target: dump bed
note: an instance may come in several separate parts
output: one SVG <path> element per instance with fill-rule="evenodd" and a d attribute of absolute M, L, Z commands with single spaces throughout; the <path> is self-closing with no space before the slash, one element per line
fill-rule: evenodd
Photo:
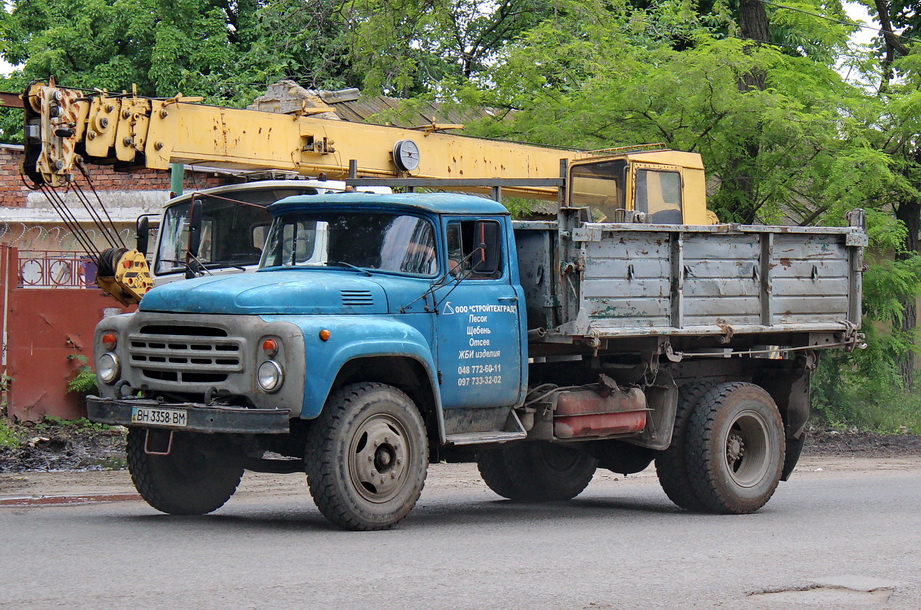
<path fill-rule="evenodd" d="M 752 333 L 839 331 L 858 329 L 861 317 L 861 282 L 866 235 L 861 227 L 800 227 L 745 225 L 715 225 L 709 226 L 579 223 L 577 227 L 561 230 L 555 222 L 525 222 L 516 224 L 521 280 L 527 295 L 529 328 L 550 341 L 581 337 L 613 338 L 658 335 L 678 336 L 733 335 Z"/>

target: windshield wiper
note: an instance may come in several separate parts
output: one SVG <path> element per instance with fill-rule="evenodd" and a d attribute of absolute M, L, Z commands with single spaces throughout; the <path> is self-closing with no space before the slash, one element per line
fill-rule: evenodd
<path fill-rule="evenodd" d="M 234 268 L 242 271 L 246 271 L 246 267 L 239 264 L 226 262 L 217 261 L 217 262 L 204 263 L 202 266 L 206 269 L 229 268 Z"/>
<path fill-rule="evenodd" d="M 343 266 L 352 269 L 369 277 L 373 277 L 369 270 L 362 268 L 350 263 L 342 261 L 327 261 L 325 266 Z"/>
<path fill-rule="evenodd" d="M 473 271 L 469 263 L 472 259 L 474 252 L 472 252 L 465 257 L 457 262 L 457 266 L 436 279 L 425 292 L 405 305 L 401 306 L 399 312 L 403 313 L 417 301 L 427 299 L 425 298 L 432 294 L 433 304 L 431 310 L 426 303 L 425 308 L 426 311 L 437 313 L 438 308 L 447 298 L 461 282 L 471 277 Z M 436 291 L 449 285 L 452 284 L 450 289 L 438 301 L 435 296 Z"/>
<path fill-rule="evenodd" d="M 206 270 L 220 268 L 234 268 L 242 271 L 246 271 L 246 267 L 239 264 L 219 261 L 211 262 L 206 263 L 200 262 L 195 267 Z M 182 268 L 188 269 L 188 265 L 183 261 L 171 259 L 160 259 L 160 262 L 175 264 Z"/>
<path fill-rule="evenodd" d="M 205 265 L 194 255 L 189 252 L 188 254 L 189 258 L 185 265 L 186 269 L 185 275 L 186 279 L 192 279 L 196 277 L 200 277 L 206 275 L 213 275 Z"/>

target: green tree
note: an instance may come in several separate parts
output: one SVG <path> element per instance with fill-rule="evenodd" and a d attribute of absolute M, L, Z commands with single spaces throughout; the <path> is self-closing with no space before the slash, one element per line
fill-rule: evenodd
<path fill-rule="evenodd" d="M 211 102 L 243 106 L 275 80 L 292 77 L 311 85 L 342 84 L 341 73 L 348 73 L 346 61 L 350 52 L 342 33 L 342 0 L 320 0 L 311 4 L 296 0 L 13 0 L 7 13 L 0 11 L 0 51 L 8 62 L 23 65 L 18 81 L 53 77 L 68 86 L 120 90 L 135 84 L 143 95 L 172 96 L 179 92 L 204 96 Z"/>
<path fill-rule="evenodd" d="M 834 67 L 808 56 L 787 53 L 783 48 L 713 35 L 702 20 L 689 17 L 678 4 L 642 11 L 623 5 L 616 9 L 609 3 L 561 2 L 559 14 L 508 46 L 486 79 L 495 86 L 488 88 L 460 82 L 457 94 L 477 104 L 506 109 L 508 113 L 476 127 L 479 134 L 588 149 L 661 141 L 670 147 L 701 152 L 715 182 L 712 203 L 722 219 L 729 221 L 790 221 L 811 224 L 830 215 L 842 223 L 845 209 L 873 202 L 867 198 L 889 177 L 888 159 L 872 147 L 863 125 L 871 119 L 864 92 L 843 80 Z M 828 28 L 828 39 L 847 40 L 847 29 L 827 21 L 815 25 Z M 672 44 L 676 30 L 693 43 L 678 51 Z M 739 86 L 754 74 L 760 74 L 765 87 Z M 737 184 L 744 179 L 750 186 L 747 196 L 740 200 Z"/>
<path fill-rule="evenodd" d="M 348 27 L 351 32 L 353 53 L 351 58 L 356 70 L 362 74 L 362 85 L 365 90 L 406 97 L 432 92 L 444 78 L 477 79 L 495 59 L 501 48 L 553 13 L 555 2 L 548 0 L 356 0 L 348 4 Z"/>
<path fill-rule="evenodd" d="M 874 0 L 865 4 L 882 26 L 876 47 L 876 61 L 862 66 L 869 82 L 876 78 L 875 87 L 878 92 L 878 103 L 882 109 L 879 120 L 868 126 L 868 131 L 875 134 L 874 145 L 891 158 L 894 172 L 901 178 L 884 195 L 896 217 L 905 227 L 903 242 L 895 250 L 897 259 L 904 265 L 909 265 L 921 252 L 921 189 L 917 186 L 921 180 L 921 145 L 918 141 L 921 125 L 918 109 L 921 98 L 921 62 L 910 41 L 921 25 L 921 18 L 916 3 L 908 3 L 901 0 Z M 892 322 L 902 348 L 897 357 L 902 383 L 910 389 L 915 385 L 916 355 L 918 351 L 918 313 L 916 305 L 919 290 L 901 292 L 902 314 Z"/>

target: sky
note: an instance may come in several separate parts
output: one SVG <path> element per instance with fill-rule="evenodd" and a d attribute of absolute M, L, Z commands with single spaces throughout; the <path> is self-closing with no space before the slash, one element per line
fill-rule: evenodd
<path fill-rule="evenodd" d="M 866 7 L 855 2 L 845 2 L 844 7 L 849 17 L 853 20 L 861 22 L 872 27 L 879 27 L 869 15 Z M 862 28 L 850 39 L 856 44 L 868 44 L 872 38 L 877 35 L 877 31 L 869 28 Z"/>

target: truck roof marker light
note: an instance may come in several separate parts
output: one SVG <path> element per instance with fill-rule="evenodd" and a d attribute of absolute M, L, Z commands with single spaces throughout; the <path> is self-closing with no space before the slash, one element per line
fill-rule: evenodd
<path fill-rule="evenodd" d="M 324 342 L 329 340 L 331 336 L 331 332 L 327 329 L 322 329 L 324 330 L 319 331 L 319 338 Z"/>
<path fill-rule="evenodd" d="M 102 344 L 108 349 L 110 350 L 114 349 L 117 345 L 117 335 L 114 333 L 106 333 L 101 340 Z"/>
<path fill-rule="evenodd" d="M 271 357 L 276 355 L 278 351 L 278 342 L 274 339 L 270 338 L 263 341 L 262 348 L 266 355 Z"/>

